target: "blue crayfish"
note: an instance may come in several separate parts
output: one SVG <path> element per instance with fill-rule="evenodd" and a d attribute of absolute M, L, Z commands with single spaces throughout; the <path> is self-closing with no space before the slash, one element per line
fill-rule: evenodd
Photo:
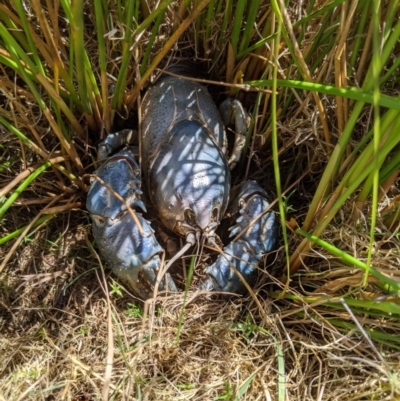
<path fill-rule="evenodd" d="M 152 296 L 155 286 L 160 290 L 178 291 L 175 283 L 168 273 L 160 277 L 162 247 L 158 243 L 150 224 L 139 211 L 147 211 L 142 199 L 141 176 L 146 180 L 150 199 L 163 225 L 186 239 L 186 246 L 175 256 L 174 260 L 195 244 L 217 248 L 221 242 L 215 231 L 223 218 L 229 216 L 233 221 L 230 231 L 230 236 L 236 237 L 222 250 L 214 263 L 206 269 L 207 277 L 199 285 L 200 289 L 241 293 L 245 291 L 244 278 L 250 285 L 263 255 L 271 251 L 277 243 L 277 226 L 275 213 L 270 209 L 267 193 L 254 181 L 247 181 L 232 190 L 230 172 L 239 160 L 250 118 L 238 100 L 227 99 L 218 110 L 206 88 L 200 84 L 184 78 L 164 75 L 146 91 L 142 104 L 143 116 L 139 132 L 141 136 L 141 167 L 135 159 L 135 148 L 128 146 L 116 153 L 117 149 L 131 142 L 132 131 L 126 130 L 109 135 L 99 146 L 99 158 L 105 162 L 94 172 L 95 179 L 92 183 L 87 198 L 87 206 L 92 218 L 94 236 L 102 255 L 116 274 L 126 281 L 141 298 L 146 299 Z M 226 127 L 233 120 L 236 133 L 232 153 L 228 155 Z"/>

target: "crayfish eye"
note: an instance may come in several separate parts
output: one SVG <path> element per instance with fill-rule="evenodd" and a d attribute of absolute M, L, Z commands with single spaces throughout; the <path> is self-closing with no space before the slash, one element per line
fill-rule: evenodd
<path fill-rule="evenodd" d="M 218 208 L 214 208 L 212 212 L 211 217 L 212 222 L 217 222 L 218 220 L 219 211 Z"/>
<path fill-rule="evenodd" d="M 91 216 L 95 223 L 98 227 L 103 227 L 105 225 L 106 221 L 107 220 L 103 217 L 101 217 L 97 215 L 93 215 Z"/>
<path fill-rule="evenodd" d="M 189 209 L 186 209 L 185 211 L 185 215 L 187 223 L 191 224 L 192 225 L 196 223 L 196 219 L 193 210 Z"/>

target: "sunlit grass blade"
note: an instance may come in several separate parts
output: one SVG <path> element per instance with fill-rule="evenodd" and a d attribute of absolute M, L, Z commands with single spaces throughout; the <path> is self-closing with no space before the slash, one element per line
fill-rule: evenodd
<path fill-rule="evenodd" d="M 281 172 L 280 172 L 278 146 L 277 117 L 277 90 L 279 83 L 277 76 L 278 72 L 276 63 L 274 63 L 272 84 L 271 105 L 271 125 L 272 133 L 271 137 L 274 171 L 276 190 L 277 194 L 280 218 L 284 242 L 287 276 L 290 272 L 288 239 L 286 225 L 286 215 L 284 205 L 282 201 Z M 277 35 L 274 42 L 274 60 L 277 61 L 279 53 L 279 44 L 282 25 L 282 21 L 278 19 L 277 26 Z"/>
<path fill-rule="evenodd" d="M 18 67 L 17 63 L 12 60 L 9 56 L 9 54 L 5 55 L 0 54 L 0 63 L 5 66 L 14 69 L 12 70 L 17 70 L 18 68 Z M 36 80 L 35 76 L 33 75 L 32 71 L 28 70 L 26 70 L 26 75 L 32 80 Z"/>
<path fill-rule="evenodd" d="M 359 101 L 365 103 L 373 104 L 373 94 L 362 89 L 355 87 L 340 88 L 330 85 L 319 84 L 311 82 L 290 80 L 277 80 L 278 86 L 298 89 L 321 93 L 327 95 L 339 96 Z M 400 110 L 400 102 L 395 98 L 381 94 L 378 100 L 379 106 L 389 108 L 395 110 Z M 258 81 L 250 81 L 244 82 L 244 85 L 248 85 L 261 88 L 272 86 L 272 80 L 260 80 Z"/>
<path fill-rule="evenodd" d="M 365 273 L 363 285 L 365 286 L 367 282 L 375 239 L 375 232 L 377 217 L 379 182 L 379 172 L 382 165 L 379 161 L 378 154 L 380 146 L 381 133 L 380 128 L 380 112 L 379 101 L 381 97 L 379 82 L 379 77 L 382 67 L 380 60 L 381 60 L 381 40 L 379 32 L 380 28 L 380 5 L 378 1 L 374 0 L 373 3 L 373 44 L 372 67 L 372 77 L 374 81 L 373 103 L 373 107 L 374 123 L 373 121 L 374 134 L 372 143 L 373 145 L 373 169 L 367 180 L 367 186 L 369 181 L 372 182 L 372 203 L 370 229 L 369 248 L 368 247 L 367 266 L 368 268 Z"/>
<path fill-rule="evenodd" d="M 390 287 L 392 292 L 395 291 L 400 291 L 400 282 L 397 281 L 381 273 L 377 270 L 369 266 L 365 263 L 341 250 L 321 239 L 317 236 L 310 234 L 303 230 L 298 229 L 297 232 L 315 243 L 320 246 L 324 248 L 332 254 L 340 258 L 347 264 L 351 266 L 355 266 L 361 269 L 365 272 L 369 271 L 371 274 L 383 283 Z"/>
<path fill-rule="evenodd" d="M 36 67 L 34 63 L 26 53 L 22 47 L 18 44 L 8 31 L 6 27 L 0 22 L 0 34 L 4 41 L 4 43 L 7 47 L 12 58 L 17 67 L 23 69 L 23 70 L 28 69 L 32 72 L 36 72 Z M 22 68 L 23 63 L 27 67 Z"/>

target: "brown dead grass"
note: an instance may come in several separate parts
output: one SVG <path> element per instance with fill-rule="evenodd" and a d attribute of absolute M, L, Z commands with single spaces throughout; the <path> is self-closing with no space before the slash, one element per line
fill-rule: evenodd
<path fill-rule="evenodd" d="M 215 295 L 190 293 L 185 304 L 182 294 L 167 298 L 160 297 L 155 304 L 141 304 L 129 291 L 116 284 L 108 270 L 103 270 L 88 244 L 92 239 L 86 210 L 76 206 L 58 215 L 23 241 L 0 275 L 0 400 L 122 400 L 278 400 L 279 384 L 286 400 L 390 400 L 399 396 L 399 369 L 400 347 L 388 342 L 370 342 L 367 331 L 357 330 L 356 321 L 366 330 L 375 329 L 394 335 L 400 335 L 399 321 L 366 314 L 351 314 L 344 308 L 332 308 L 328 302 L 356 289 L 356 299 L 374 299 L 382 293 L 372 283 L 364 290 L 360 290 L 361 275 L 359 270 L 350 269 L 318 247 L 314 247 L 306 264 L 292 279 L 287 292 L 294 299 L 281 299 L 282 283 L 265 271 L 261 273 L 256 290 L 258 303 L 251 297 L 222 298 Z M 289 199 L 293 229 L 302 222 L 329 153 L 315 101 L 309 96 L 299 94 L 298 102 L 279 120 L 280 150 L 283 188 L 295 193 Z M 1 236 L 30 222 L 41 210 L 43 201 L 62 195 L 57 205 L 83 203 L 86 195 L 57 172 L 48 170 L 26 191 L 1 222 Z M 356 257 L 365 258 L 368 243 L 366 217 L 369 211 L 353 222 L 353 201 L 349 199 L 348 205 L 326 231 L 324 239 L 330 241 Z M 2 187 L 38 160 L 15 137 L 2 131 L 3 160 L 14 159 L 12 166 L 0 175 Z M 267 131 L 258 134 L 246 177 L 257 179 L 267 189 L 273 181 L 270 149 L 264 144 L 271 133 Z M 372 264 L 397 277 L 400 245 L 397 237 L 391 234 L 380 221 L 377 228 L 382 232 Z M 33 137 L 31 121 L 47 149 L 57 148 L 54 136 L 36 108 L 21 101 L 22 111 L 14 123 Z M 315 74 L 316 82 L 333 82 L 332 60 L 327 59 Z M 160 49 L 170 34 L 174 12 L 170 11 L 155 46 L 154 54 Z M 278 278 L 284 269 L 284 251 L 280 248 L 268 261 Z M 336 126 L 337 114 L 333 99 L 322 99 L 330 126 Z M 81 159 L 88 172 L 93 168 L 86 144 L 76 140 Z M 191 30 L 181 38 L 180 53 L 193 49 Z M 212 75 L 220 74 L 226 59 L 224 53 L 212 67 Z M 96 62 L 96 46 L 91 35 L 87 43 L 91 58 Z M 370 121 L 366 117 L 353 137 L 362 137 Z M 289 53 L 283 48 L 280 63 L 282 75 L 288 62 Z M 306 50 L 314 37 L 311 26 L 301 48 Z M 0 248 L 0 261 L 6 256 L 12 245 L 8 243 Z M 291 234 L 289 247 L 294 250 L 300 239 Z M 16 96 L 7 100 L 7 107 L 13 108 L 20 99 Z M 248 104 L 254 102 L 253 94 L 247 94 L 241 99 Z M 398 186 L 394 185 L 390 197 L 398 196 Z M 338 135 L 333 128 L 330 139 L 335 143 Z M 300 7 L 292 7 L 293 19 Z M 208 59 L 204 54 L 197 54 L 198 59 Z M 120 288 L 121 296 L 115 293 L 115 288 Z M 131 78 L 136 74 L 132 65 Z"/>
<path fill-rule="evenodd" d="M 18 257 L 4 280 L 1 301 L 1 348 L 0 396 L 5 400 L 100 400 L 106 386 L 112 399 L 141 400 L 212 400 L 225 395 L 227 399 L 235 399 L 238 390 L 251 381 L 241 400 L 275 400 L 277 396 L 279 380 L 284 381 L 286 398 L 290 400 L 317 400 L 390 399 L 391 384 L 398 374 L 399 350 L 379 345 L 370 346 L 364 337 L 354 330 L 340 331 L 330 323 L 331 318 L 352 322 L 347 313 L 316 304 L 311 305 L 268 298 L 265 291 L 261 290 L 258 299 L 268 319 L 263 318 L 259 308 L 250 297 L 226 299 L 197 293 L 189 293 L 178 339 L 179 318 L 183 302 L 183 294 L 158 301 L 156 306 L 147 305 L 147 317 L 133 316 L 139 310 L 131 304 L 137 304 L 133 296 L 125 293 L 124 297 L 112 296 L 109 302 L 102 290 L 101 272 L 88 253 L 84 237 L 91 227 L 73 226 L 66 236 L 67 249 L 58 253 L 38 251 L 36 242 L 21 248 Z M 313 274 L 296 278 L 305 286 L 327 285 L 323 292 L 338 296 L 341 289 L 339 279 L 348 287 L 351 283 L 348 270 L 333 260 L 328 271 L 317 271 L 321 263 L 309 267 Z M 400 331 L 397 323 L 364 316 L 362 324 Z M 110 349 L 112 350 L 110 376 L 105 375 Z M 284 361 L 284 378 L 279 375 L 278 360 Z M 380 361 L 377 352 L 385 355 L 385 362 Z M 111 326 L 108 317 L 110 308 L 112 317 Z"/>

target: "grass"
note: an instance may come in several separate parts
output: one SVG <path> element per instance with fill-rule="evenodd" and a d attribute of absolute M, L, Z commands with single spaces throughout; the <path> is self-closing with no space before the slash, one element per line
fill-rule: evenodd
<path fill-rule="evenodd" d="M 299 2 L 230 0 L 154 1 L 82 1 L 9 0 L 0 5 L 0 400 L 80 399 L 193 400 L 385 400 L 400 398 L 399 356 L 400 276 L 397 269 L 400 250 L 399 138 L 400 120 L 398 40 L 400 36 L 399 1 L 336 0 Z M 254 293 L 246 297 L 223 298 L 191 291 L 204 266 L 210 263 L 209 255 L 181 260 L 176 275 L 183 293 L 142 304 L 102 266 L 96 254 L 84 203 L 95 158 L 95 144 L 109 132 L 132 125 L 130 116 L 137 116 L 141 97 L 151 77 L 174 60 L 193 59 L 206 74 L 216 103 L 229 95 L 240 99 L 253 116 L 248 135 L 246 153 L 232 177 L 234 184 L 252 177 L 271 193 L 282 222 L 281 247 L 264 261 Z M 169 238 L 175 251 L 182 246 L 175 237 Z"/>

